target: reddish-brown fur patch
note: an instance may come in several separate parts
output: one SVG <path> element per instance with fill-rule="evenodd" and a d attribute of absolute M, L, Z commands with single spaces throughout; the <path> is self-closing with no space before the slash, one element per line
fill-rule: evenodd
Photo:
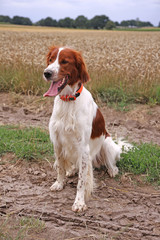
<path fill-rule="evenodd" d="M 69 76 L 69 80 L 67 84 L 72 85 L 78 81 L 81 80 L 82 83 L 84 83 L 90 80 L 90 78 L 85 65 L 84 61 L 80 52 L 68 48 L 64 48 L 60 53 L 59 55 L 59 59 L 60 69 L 58 74 L 58 78 L 61 79 L 67 75 Z M 51 47 L 49 52 L 47 55 L 47 64 L 49 64 L 53 63 L 56 59 L 58 53 L 59 47 L 54 46 L 52 47 Z M 65 61 L 65 65 L 64 63 Z"/>
<path fill-rule="evenodd" d="M 93 120 L 92 125 L 92 130 L 91 137 L 92 139 L 102 136 L 100 135 L 105 135 L 105 137 L 106 137 L 110 136 L 108 132 L 106 131 L 105 126 L 105 122 L 102 114 L 98 108 L 97 111 L 96 116 Z"/>
<path fill-rule="evenodd" d="M 54 46 L 53 46 L 49 48 L 49 51 L 47 55 L 47 65 L 51 64 L 52 63 L 56 60 L 58 52 L 58 47 Z"/>

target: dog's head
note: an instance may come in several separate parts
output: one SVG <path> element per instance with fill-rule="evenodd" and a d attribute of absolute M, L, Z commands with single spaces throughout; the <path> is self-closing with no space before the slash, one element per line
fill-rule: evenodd
<path fill-rule="evenodd" d="M 51 81 L 51 85 L 49 89 L 44 95 L 45 96 L 55 96 L 59 94 L 67 85 L 73 86 L 76 82 L 81 81 L 79 82 L 84 83 L 89 80 L 89 76 L 83 59 L 81 54 L 78 52 L 72 49 L 64 47 L 58 47 L 55 46 L 51 47 L 48 54 L 47 55 L 47 67 L 44 71 L 43 75 L 45 80 L 47 81 Z"/>

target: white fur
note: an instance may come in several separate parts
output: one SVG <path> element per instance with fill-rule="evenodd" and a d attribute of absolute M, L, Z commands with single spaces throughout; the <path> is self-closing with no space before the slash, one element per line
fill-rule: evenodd
<path fill-rule="evenodd" d="M 123 152 L 127 152 L 131 150 L 133 147 L 134 146 L 121 138 L 119 138 L 117 142 L 117 143 L 121 150 L 121 154 Z"/>
<path fill-rule="evenodd" d="M 49 71 L 47 70 L 54 72 L 55 76 L 55 78 L 58 73 L 60 67 L 59 60 L 59 56 L 60 52 L 65 48 L 59 48 L 59 49 L 56 60 L 52 63 L 49 65 L 48 66 L 44 71 L 45 72 Z"/>
<path fill-rule="evenodd" d="M 49 127 L 50 137 L 54 145 L 55 156 L 56 160 L 57 177 L 57 181 L 51 186 L 51 190 L 62 190 L 64 185 L 64 181 L 65 175 L 72 175 L 72 169 L 74 173 L 79 169 L 79 177 L 77 189 L 77 193 L 75 201 L 72 207 L 73 211 L 81 211 L 86 209 L 85 199 L 90 195 L 93 190 L 93 166 L 92 162 L 96 163 L 95 159 L 99 158 L 101 162 L 101 165 L 105 165 L 108 169 L 109 174 L 112 178 L 118 173 L 118 169 L 116 166 L 116 162 L 120 157 L 120 150 L 119 146 L 114 143 L 111 137 L 107 137 L 106 140 L 104 135 L 102 135 L 98 138 L 92 139 L 90 138 L 92 129 L 92 122 L 96 115 L 97 110 L 97 106 L 92 97 L 89 91 L 84 87 L 82 92 L 80 96 L 75 101 L 67 102 L 62 101 L 59 96 L 56 97 L 54 103 L 53 112 L 50 120 Z M 72 89 L 73 93 L 78 87 L 78 83 L 72 88 L 68 86 L 68 91 Z M 61 94 L 67 93 L 66 87 Z"/>
<path fill-rule="evenodd" d="M 93 178 L 93 164 L 97 167 L 104 165 L 107 167 L 109 175 L 113 178 L 118 173 L 118 169 L 116 166 L 116 161 L 120 159 L 121 148 L 113 142 L 112 138 L 102 135 L 93 139 L 91 137 L 93 120 L 96 116 L 97 110 L 97 106 L 88 90 L 84 87 L 79 97 L 75 101 L 65 102 L 60 99 L 60 96 L 56 96 L 54 103 L 53 112 L 50 121 L 49 126 L 50 138 L 53 143 L 55 156 L 55 165 L 57 172 L 57 180 L 51 187 L 51 191 L 59 191 L 63 189 L 65 176 L 71 176 L 78 171 L 79 176 L 78 181 L 76 198 L 72 207 L 72 211 L 82 211 L 86 209 L 85 199 L 89 197 L 93 190 L 94 181 Z M 45 71 L 49 70 L 53 71 L 55 76 L 57 75 L 60 67 L 59 62 L 59 55 L 63 48 L 60 48 L 58 52 L 56 60 L 45 69 Z M 79 87 L 79 83 L 78 82 L 71 86 L 67 85 L 59 95 L 73 95 Z"/>

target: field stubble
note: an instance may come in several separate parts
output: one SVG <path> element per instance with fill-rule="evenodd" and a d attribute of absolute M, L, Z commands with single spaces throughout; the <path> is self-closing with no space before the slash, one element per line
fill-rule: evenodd
<path fill-rule="evenodd" d="M 51 29 L 47 30 L 46 28 L 36 29 L 30 28 L 23 30 L 16 28 L 9 31 L 3 27 L 0 32 L 1 37 L 0 46 L 0 68 L 1 72 L 0 81 L 0 85 L 1 91 L 12 91 L 24 93 L 38 94 L 43 94 L 47 87 L 43 81 L 41 76 L 46 64 L 45 57 L 49 46 L 54 45 L 62 45 L 71 47 L 82 52 L 92 80 L 88 85 L 89 90 L 94 94 L 100 93 L 102 99 L 109 89 L 114 89 L 118 88 L 126 96 L 132 96 L 134 100 L 147 102 L 150 99 L 156 103 L 160 101 L 160 42 L 160 32 L 116 32 L 112 31 L 68 30 Z"/>

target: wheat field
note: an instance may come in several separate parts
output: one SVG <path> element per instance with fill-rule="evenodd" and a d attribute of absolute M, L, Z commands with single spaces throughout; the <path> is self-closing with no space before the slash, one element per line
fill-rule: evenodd
<path fill-rule="evenodd" d="M 42 80 L 41 76 L 46 65 L 45 57 L 50 45 L 68 46 L 82 52 L 84 58 L 90 75 L 92 80 L 88 87 L 95 92 L 96 90 L 105 89 L 113 87 L 123 87 L 125 91 L 133 94 L 135 93 L 146 97 L 149 96 L 160 94 L 160 32 L 133 32 L 117 31 L 75 30 L 37 27 L 0 26 L 0 58 L 1 72 L 0 83 L 1 91 L 3 90 L 7 91 L 7 88 L 15 83 L 21 85 L 22 92 L 31 87 L 31 93 L 42 94 L 41 89 L 45 86 L 35 86 L 36 81 L 41 85 Z M 4 82 L 8 82 L 11 81 L 6 87 Z M 16 91 L 20 91 L 16 85 L 15 87 Z M 8 70 L 12 73 L 13 76 L 9 75 Z M 26 82 L 26 78 L 29 79 L 29 83 Z M 23 78 L 23 82 L 21 82 L 21 78 Z"/>

